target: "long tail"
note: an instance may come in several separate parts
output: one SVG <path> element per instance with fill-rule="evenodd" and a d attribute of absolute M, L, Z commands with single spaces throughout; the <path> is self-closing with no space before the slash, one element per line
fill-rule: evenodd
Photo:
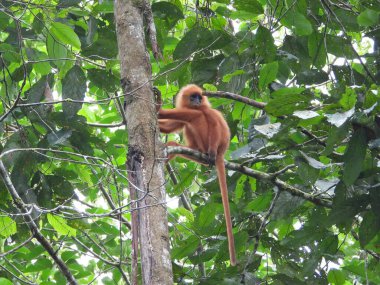
<path fill-rule="evenodd" d="M 224 159 L 223 157 L 217 157 L 216 162 L 216 168 L 218 176 L 223 205 L 227 232 L 230 261 L 231 265 L 234 266 L 236 265 L 236 256 L 235 251 L 234 238 L 232 230 L 232 224 L 231 220 L 229 203 L 227 186 Z"/>

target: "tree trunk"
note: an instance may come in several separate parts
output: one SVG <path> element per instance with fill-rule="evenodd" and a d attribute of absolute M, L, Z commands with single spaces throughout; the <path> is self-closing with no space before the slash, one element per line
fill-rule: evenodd
<path fill-rule="evenodd" d="M 143 284 L 173 284 L 169 244 L 167 215 L 165 201 L 165 185 L 162 160 L 163 154 L 157 125 L 155 105 L 151 82 L 151 67 L 145 41 L 143 22 L 143 0 L 115 0 L 115 14 L 119 55 L 121 67 L 121 82 L 126 101 L 126 119 L 128 135 L 128 161 L 127 165 L 130 191 L 137 190 L 138 206 L 138 223 Z"/>

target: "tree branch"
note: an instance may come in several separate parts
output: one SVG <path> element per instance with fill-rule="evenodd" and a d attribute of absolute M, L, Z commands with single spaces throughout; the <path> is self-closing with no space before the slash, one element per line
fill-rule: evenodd
<path fill-rule="evenodd" d="M 241 102 L 259 109 L 264 109 L 264 108 L 266 105 L 266 103 L 260 102 L 254 100 L 237 94 L 224 91 L 204 91 L 203 94 L 204 95 L 208 97 L 215 97 L 222 98 L 226 98 Z"/>
<path fill-rule="evenodd" d="M 282 190 L 287 192 L 295 196 L 300 197 L 317 205 L 326 207 L 331 208 L 332 204 L 330 201 L 322 198 L 318 198 L 313 195 L 303 191 L 283 181 L 277 177 L 279 174 L 275 173 L 268 174 L 260 171 L 254 170 L 248 167 L 235 163 L 229 162 L 225 160 L 225 165 L 226 169 L 237 171 L 248 176 L 255 178 L 259 180 L 265 180 L 271 182 Z M 184 154 L 192 157 L 207 164 L 209 163 L 208 156 L 200 152 L 184 147 L 171 146 L 167 148 L 167 154 Z"/>
<path fill-rule="evenodd" d="M 154 22 L 153 16 L 150 3 L 148 0 L 143 0 L 144 6 L 144 18 L 146 22 L 147 29 L 147 33 L 149 37 L 151 45 L 154 58 L 158 61 L 162 58 L 162 54 L 159 47 L 156 34 L 156 28 Z"/>

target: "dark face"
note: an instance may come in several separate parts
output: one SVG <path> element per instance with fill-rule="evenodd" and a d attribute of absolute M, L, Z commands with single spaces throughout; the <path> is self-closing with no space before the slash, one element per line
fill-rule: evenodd
<path fill-rule="evenodd" d="M 192 93 L 190 96 L 189 101 L 190 99 L 190 105 L 195 106 L 200 106 L 202 103 L 202 95 L 198 93 Z"/>

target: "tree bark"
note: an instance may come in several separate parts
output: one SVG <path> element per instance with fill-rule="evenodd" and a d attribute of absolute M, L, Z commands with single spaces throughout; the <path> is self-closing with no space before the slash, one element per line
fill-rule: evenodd
<path fill-rule="evenodd" d="M 115 14 L 121 73 L 121 83 L 126 102 L 126 120 L 128 135 L 128 161 L 127 166 L 130 191 L 137 191 L 138 205 L 138 224 L 142 273 L 143 284 L 173 284 L 172 270 L 169 247 L 168 225 L 165 201 L 165 186 L 163 167 L 163 149 L 159 137 L 155 107 L 154 96 L 151 83 L 151 67 L 145 41 L 143 22 L 143 16 L 144 0 L 115 0 Z"/>

